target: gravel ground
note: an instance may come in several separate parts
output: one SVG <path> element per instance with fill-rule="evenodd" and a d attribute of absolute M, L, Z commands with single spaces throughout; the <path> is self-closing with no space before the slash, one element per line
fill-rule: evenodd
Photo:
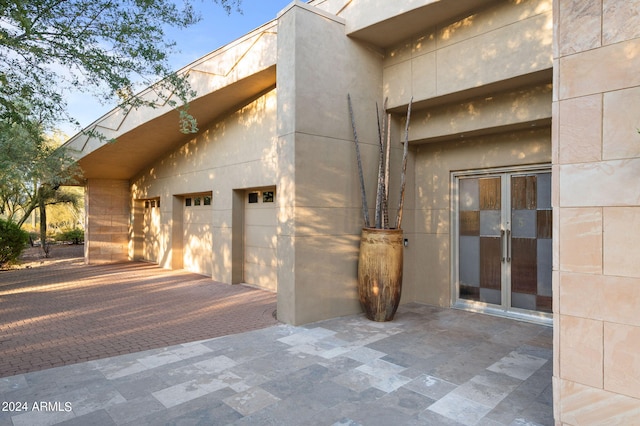
<path fill-rule="evenodd" d="M 84 257 L 84 245 L 82 244 L 77 245 L 67 244 L 57 244 L 51 246 L 49 257 L 45 258 L 44 254 L 41 247 L 30 247 L 26 248 L 20 257 L 19 263 L 12 265 L 5 265 L 4 269 L 19 269 L 30 268 L 38 266 L 44 266 L 49 263 L 70 262 L 74 262 L 80 260 Z"/>

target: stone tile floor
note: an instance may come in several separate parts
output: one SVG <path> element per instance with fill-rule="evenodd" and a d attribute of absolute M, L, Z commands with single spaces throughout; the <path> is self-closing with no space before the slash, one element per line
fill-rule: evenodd
<path fill-rule="evenodd" d="M 0 425 L 254 425 L 552 425 L 552 328 L 485 315 L 412 303 L 401 306 L 394 321 L 387 323 L 370 322 L 360 315 L 344 317 L 297 327 L 281 324 L 259 330 L 0 378 Z"/>

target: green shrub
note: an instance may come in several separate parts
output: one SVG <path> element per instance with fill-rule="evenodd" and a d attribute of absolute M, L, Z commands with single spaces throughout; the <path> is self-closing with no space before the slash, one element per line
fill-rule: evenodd
<path fill-rule="evenodd" d="M 18 260 L 29 240 L 29 234 L 14 223 L 0 219 L 0 267 Z"/>
<path fill-rule="evenodd" d="M 61 233 L 56 235 L 55 239 L 58 241 L 64 241 L 71 242 L 74 244 L 78 244 L 84 241 L 84 230 L 75 228 L 77 229 L 68 229 Z"/>

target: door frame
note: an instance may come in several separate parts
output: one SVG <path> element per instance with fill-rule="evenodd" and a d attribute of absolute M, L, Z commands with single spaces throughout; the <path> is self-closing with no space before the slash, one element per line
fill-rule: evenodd
<path fill-rule="evenodd" d="M 459 292 L 459 225 L 458 221 L 459 189 L 458 180 L 462 177 L 470 177 L 497 176 L 507 173 L 511 174 L 526 173 L 552 173 L 551 163 L 531 165 L 476 169 L 454 171 L 450 173 L 451 202 L 450 207 L 450 275 L 451 279 L 450 294 L 450 304 L 453 308 L 511 318 L 551 326 L 553 322 L 553 313 L 531 311 L 508 307 L 510 303 L 500 307 L 479 301 L 463 300 L 458 298 Z M 506 298 L 511 298 L 510 279 L 508 279 L 509 287 Z M 503 304 L 506 296 L 502 294 Z M 508 274 L 505 279 L 509 278 Z"/>

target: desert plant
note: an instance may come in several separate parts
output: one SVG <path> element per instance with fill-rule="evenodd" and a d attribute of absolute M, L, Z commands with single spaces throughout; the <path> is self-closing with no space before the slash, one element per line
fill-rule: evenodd
<path fill-rule="evenodd" d="M 84 231 L 81 229 L 75 228 L 73 229 L 68 229 L 56 235 L 55 238 L 57 241 L 66 242 L 70 242 L 74 244 L 80 244 L 80 242 L 84 241 Z"/>
<path fill-rule="evenodd" d="M 396 218 L 394 226 L 390 226 L 388 213 L 389 201 L 389 168 L 390 146 L 390 130 L 391 114 L 387 113 L 386 116 L 380 113 L 376 103 L 376 110 L 378 126 L 378 138 L 379 146 L 377 190 L 374 223 L 371 223 L 368 209 L 360 149 L 354 114 L 350 95 L 348 95 L 348 104 L 354 138 L 360 183 L 364 226 L 380 229 L 401 229 L 406 179 L 406 173 L 408 150 L 408 133 L 413 97 L 409 102 L 406 119 L 401 174 L 400 193 Z M 383 109 L 386 110 L 387 100 L 385 100 Z"/>
<path fill-rule="evenodd" d="M 25 248 L 29 240 L 29 234 L 23 230 L 16 224 L 12 222 L 0 219 L 0 266 L 17 261 Z"/>

